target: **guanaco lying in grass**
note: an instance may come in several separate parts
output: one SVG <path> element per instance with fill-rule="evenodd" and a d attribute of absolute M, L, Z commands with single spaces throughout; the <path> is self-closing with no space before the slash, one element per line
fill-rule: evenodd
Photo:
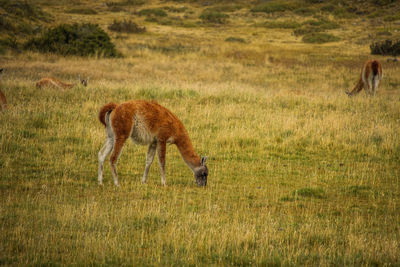
<path fill-rule="evenodd" d="M 4 94 L 1 90 L 1 83 L 0 86 L 0 111 L 4 111 L 7 107 L 7 102 L 6 98 Z M 2 75 L 3 69 L 2 67 L 0 70 L 0 76 Z"/>
<path fill-rule="evenodd" d="M 382 68 L 381 63 L 376 60 L 370 60 L 366 62 L 365 62 L 362 68 L 361 74 L 358 82 L 354 88 L 351 92 L 346 91 L 346 93 L 350 96 L 356 95 L 357 94 L 364 88 L 366 92 L 367 95 L 374 96 L 376 91 L 377 91 L 379 84 L 382 78 Z"/>
<path fill-rule="evenodd" d="M 161 171 L 161 181 L 164 186 L 166 184 L 165 175 L 165 165 L 166 143 L 175 144 L 185 162 L 193 172 L 198 186 L 206 186 L 207 182 L 208 170 L 206 164 L 206 157 L 199 157 L 193 147 L 187 132 L 182 122 L 169 110 L 155 102 L 151 102 L 142 100 L 133 100 L 119 104 L 113 103 L 108 103 L 101 108 L 99 115 L 99 119 L 106 129 L 106 140 L 104 145 L 98 155 L 99 162 L 98 179 L 99 184 L 102 184 L 103 176 L 103 167 L 106 156 L 112 151 L 110 158 L 112 173 L 115 186 L 119 185 L 117 176 L 116 165 L 119 156 L 126 140 L 130 137 L 135 144 L 148 145 L 148 149 L 145 168 L 142 180 L 145 184 L 148 173 L 157 150 L 159 163 Z"/>
<path fill-rule="evenodd" d="M 45 77 L 36 82 L 36 87 L 38 88 L 53 87 L 51 88 L 68 89 L 74 87 L 76 84 L 65 83 L 55 78 L 51 77 Z M 80 75 L 79 78 L 79 83 L 86 87 L 88 84 L 89 77 L 88 77 L 85 79 L 81 79 Z"/>

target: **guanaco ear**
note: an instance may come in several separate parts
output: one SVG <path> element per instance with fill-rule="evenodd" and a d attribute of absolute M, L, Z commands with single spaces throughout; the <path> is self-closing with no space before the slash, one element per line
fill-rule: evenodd
<path fill-rule="evenodd" d="M 208 157 L 206 156 L 204 157 L 202 157 L 201 160 L 201 166 L 205 166 L 206 161 Z"/>

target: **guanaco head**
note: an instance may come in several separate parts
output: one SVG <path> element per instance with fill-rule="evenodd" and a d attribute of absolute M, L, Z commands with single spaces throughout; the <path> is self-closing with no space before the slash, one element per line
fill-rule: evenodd
<path fill-rule="evenodd" d="M 79 80 L 82 85 L 86 87 L 87 87 L 89 78 L 88 76 L 86 79 L 81 79 L 80 75 L 78 76 L 79 78 Z"/>
<path fill-rule="evenodd" d="M 207 157 L 202 157 L 201 160 L 201 166 L 196 169 L 194 173 L 195 178 L 198 186 L 205 186 L 207 185 L 208 169 L 206 165 L 206 163 Z"/>

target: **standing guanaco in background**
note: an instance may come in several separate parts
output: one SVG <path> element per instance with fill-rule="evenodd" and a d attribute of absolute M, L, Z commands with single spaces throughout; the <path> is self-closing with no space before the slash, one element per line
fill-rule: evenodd
<path fill-rule="evenodd" d="M 346 93 L 350 96 L 356 95 L 357 94 L 364 88 L 366 92 L 367 96 L 368 95 L 374 96 L 376 91 L 377 91 L 379 84 L 382 78 L 382 68 L 381 63 L 376 60 L 370 60 L 366 62 L 365 62 L 362 68 L 361 74 L 358 82 L 354 88 L 351 92 L 346 91 Z"/>
<path fill-rule="evenodd" d="M 182 122 L 169 110 L 155 102 L 151 102 L 143 100 L 133 100 L 119 104 L 113 103 L 108 103 L 101 108 L 99 115 L 99 119 L 106 129 L 106 140 L 104 145 L 98 155 L 99 162 L 98 177 L 99 184 L 102 184 L 103 176 L 103 167 L 106 156 L 112 151 L 110 158 L 112 173 L 115 186 L 119 185 L 117 176 L 116 165 L 119 156 L 126 140 L 130 137 L 134 143 L 148 146 L 145 169 L 142 180 L 145 184 L 149 170 L 157 150 L 158 158 L 161 171 L 161 181 L 164 186 L 166 184 L 165 175 L 165 165 L 166 143 L 175 144 L 185 162 L 193 172 L 198 186 L 206 186 L 207 182 L 208 170 L 206 164 L 206 157 L 201 158 L 195 151 L 187 132 Z"/>
<path fill-rule="evenodd" d="M 4 94 L 1 90 L 1 79 L 0 82 L 0 111 L 4 111 L 7 107 L 7 103 L 6 98 Z M 3 68 L 1 68 L 0 71 L 0 76 L 2 76 L 3 70 Z"/>
<path fill-rule="evenodd" d="M 74 87 L 76 84 L 65 83 L 60 81 L 55 78 L 51 77 L 45 77 L 36 82 L 36 86 L 37 88 L 54 87 L 52 88 L 68 89 Z M 86 87 L 88 84 L 89 77 L 88 77 L 85 79 L 81 79 L 80 75 L 79 78 L 79 83 Z"/>

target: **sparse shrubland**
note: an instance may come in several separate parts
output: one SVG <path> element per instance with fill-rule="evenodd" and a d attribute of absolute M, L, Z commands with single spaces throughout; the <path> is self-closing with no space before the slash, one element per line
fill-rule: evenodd
<path fill-rule="evenodd" d="M 0 27 L 0 68 L 4 68 L 0 88 L 7 98 L 8 110 L 0 115 L 0 265 L 15 266 L 23 265 L 188 266 L 399 266 L 400 178 L 400 64 L 394 60 L 388 63 L 385 56 L 370 54 L 371 39 L 381 46 L 389 36 L 380 32 L 390 32 L 391 48 L 400 38 L 397 20 L 384 20 L 388 16 L 395 16 L 400 8 L 394 1 L 368 1 L 304 0 L 289 1 L 199 0 L 144 1 L 140 0 L 90 1 L 26 1 L 35 10 L 42 10 L 48 19 L 20 19 L 5 10 L 0 0 L 0 25 L 7 25 L 7 29 Z M 128 142 L 118 164 L 121 186 L 114 188 L 109 165 L 104 166 L 104 187 L 97 184 L 98 153 L 104 141 L 105 130 L 97 118 L 99 109 L 104 103 L 125 101 L 130 99 L 154 100 L 168 108 L 182 120 L 197 151 L 208 158 L 209 177 L 207 188 L 197 188 L 192 174 L 173 145 L 168 147 L 166 167 L 167 187 L 161 187 L 159 167 L 154 163 L 149 173 L 148 184 L 141 184 L 147 148 Z M 375 58 L 382 62 L 384 75 L 376 96 L 370 99 L 362 94 L 350 99 L 343 93 L 356 84 L 363 61 Z M 44 76 L 53 76 L 69 83 L 78 82 L 78 75 L 91 77 L 88 87 L 77 87 L 64 91 L 34 88 L 35 81 Z M 107 26 L 132 21 L 147 29 L 145 34 L 122 34 L 118 31 L 105 36 L 99 25 L 108 32 Z M 305 43 L 292 32 L 303 30 L 298 36 L 321 33 L 339 37 L 340 42 Z M 226 23 L 207 22 L 199 18 L 206 9 L 229 15 Z M 96 43 L 96 54 L 111 46 L 112 54 L 123 53 L 124 57 L 77 56 Z M 89 16 L 64 12 L 81 5 L 99 12 Z M 140 10 L 163 10 L 168 16 L 139 15 Z M 276 11 L 253 12 L 268 3 L 274 3 Z M 33 31 L 18 32 L 23 23 Z M 281 27 L 257 27 L 267 22 Z M 62 23 L 75 20 L 76 26 Z"/>

